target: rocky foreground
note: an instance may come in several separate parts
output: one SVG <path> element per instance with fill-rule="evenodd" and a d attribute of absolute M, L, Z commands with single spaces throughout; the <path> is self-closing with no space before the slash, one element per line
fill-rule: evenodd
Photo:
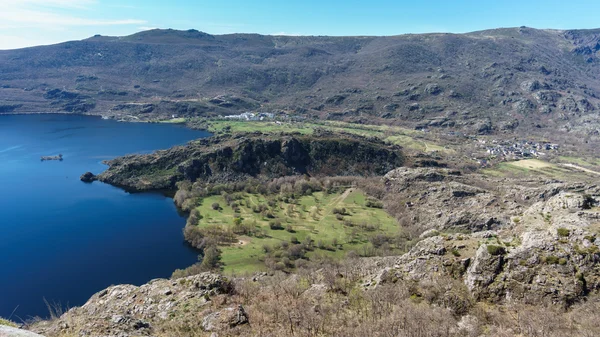
<path fill-rule="evenodd" d="M 463 281 L 475 299 L 496 302 L 516 301 L 533 304 L 552 304 L 567 307 L 592 295 L 596 295 L 600 289 L 600 211 L 597 207 L 600 188 L 595 184 L 529 181 L 498 180 L 478 175 L 462 176 L 459 172 L 442 169 L 421 169 L 399 168 L 388 173 L 384 178 L 385 183 L 395 197 L 411 200 L 402 215 L 426 230 L 422 235 L 423 239 L 406 255 L 396 258 L 384 258 L 387 267 L 377 275 L 374 282 L 393 282 L 403 279 L 416 280 L 431 279 L 440 274 L 452 275 Z"/>
<path fill-rule="evenodd" d="M 331 326 L 321 326 L 322 335 L 357 336 L 374 322 L 387 330 L 391 325 L 384 318 L 419 320 L 413 313 L 426 317 L 433 314 L 443 328 L 436 334 L 408 333 L 417 325 L 402 325 L 406 336 L 531 336 L 594 336 L 592 308 L 599 307 L 600 275 L 600 211 L 597 207 L 600 188 L 593 184 L 533 180 L 528 181 L 494 178 L 437 168 L 397 168 L 381 179 L 389 194 L 384 199 L 387 208 L 402 207 L 400 220 L 408 218 L 412 225 L 422 226 L 421 240 L 403 256 L 355 258 L 348 262 L 323 265 L 310 270 L 298 269 L 297 274 L 266 274 L 228 279 L 218 274 L 206 273 L 174 280 L 154 280 L 140 287 L 128 285 L 113 286 L 96 294 L 82 307 L 72 309 L 58 319 L 35 324 L 29 329 L 47 336 L 143 336 L 312 335 L 301 329 L 310 325 L 307 320 L 332 321 Z M 345 330 L 339 320 L 351 317 L 355 323 L 353 330 Z M 508 314 L 513 321 L 501 323 L 489 317 Z M 376 304 L 388 303 L 382 317 L 372 316 L 380 309 Z M 535 316 L 552 317 L 552 322 Z"/>
<path fill-rule="evenodd" d="M 183 311 L 196 313 L 204 317 L 202 325 L 208 330 L 248 323 L 243 308 L 235 307 L 219 311 L 211 311 L 211 298 L 219 294 L 227 294 L 232 292 L 232 284 L 224 277 L 217 274 L 205 273 L 176 280 L 156 279 L 139 287 L 131 285 L 119 285 L 108 288 L 94 295 L 81 307 L 71 309 L 57 320 L 36 324 L 32 330 L 48 336 L 55 336 L 76 331 L 77 335 L 86 336 L 146 336 L 153 335 L 157 326 L 171 320 L 176 320 L 185 316 L 179 313 Z"/>

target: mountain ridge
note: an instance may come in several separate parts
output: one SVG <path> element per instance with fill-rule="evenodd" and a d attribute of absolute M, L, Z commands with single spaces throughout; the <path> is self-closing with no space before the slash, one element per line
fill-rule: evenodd
<path fill-rule="evenodd" d="M 84 40 L 16 50 L 0 51 L 0 113 L 22 113 L 43 111 L 96 114 L 120 119 L 130 116 L 144 120 L 162 119 L 174 114 L 185 117 L 224 115 L 251 110 L 273 111 L 312 118 L 406 125 L 413 127 L 448 128 L 470 133 L 493 132 L 574 132 L 579 135 L 596 137 L 600 125 L 596 112 L 600 107 L 600 30 L 542 30 L 521 27 L 493 29 L 462 34 L 443 33 L 348 37 L 306 36 L 271 36 L 255 34 L 212 35 L 194 30 L 150 30 L 123 37 L 95 36 Z"/>

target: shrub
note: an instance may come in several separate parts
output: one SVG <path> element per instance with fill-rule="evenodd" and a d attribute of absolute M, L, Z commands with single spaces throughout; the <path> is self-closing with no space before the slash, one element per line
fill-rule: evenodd
<path fill-rule="evenodd" d="M 376 231 L 380 229 L 380 225 L 379 224 L 361 223 L 360 226 L 361 229 L 365 231 Z"/>
<path fill-rule="evenodd" d="M 280 230 L 284 228 L 279 220 L 274 220 L 276 221 L 272 221 L 269 223 L 269 227 L 273 230 Z"/>
<path fill-rule="evenodd" d="M 194 248 L 203 249 L 211 245 L 228 244 L 238 241 L 233 231 L 229 229 L 214 225 L 199 228 L 201 227 L 190 225 L 186 225 L 184 229 L 184 237 Z"/>
<path fill-rule="evenodd" d="M 203 254 L 198 257 L 202 262 L 198 262 L 184 269 L 176 269 L 172 274 L 171 279 L 179 279 L 185 277 L 195 275 L 220 268 L 221 252 L 216 246 L 212 245 L 205 248 Z"/>
<path fill-rule="evenodd" d="M 382 234 L 379 234 L 369 237 L 369 240 L 374 247 L 377 248 L 378 248 L 387 243 L 393 240 L 392 239 L 392 238 L 386 235 Z"/>
<path fill-rule="evenodd" d="M 18 326 L 17 324 L 13 322 L 6 319 L 4 319 L 0 317 L 0 325 L 3 325 L 12 327 L 17 328 Z"/>
<path fill-rule="evenodd" d="M 289 223 L 286 227 L 286 231 L 290 233 L 295 233 L 294 229 L 293 229 L 292 225 L 289 225 Z"/>
<path fill-rule="evenodd" d="M 568 237 L 570 234 L 570 230 L 566 228 L 558 228 L 557 230 L 557 234 L 562 237 Z"/>
<path fill-rule="evenodd" d="M 205 238 L 203 232 L 198 229 L 195 225 L 189 225 L 189 224 L 185 226 L 183 231 L 185 240 L 192 246 L 199 249 L 202 249 L 204 245 L 204 240 Z"/>
<path fill-rule="evenodd" d="M 272 269 L 277 270 L 285 270 L 286 267 L 284 263 L 282 262 L 277 262 L 272 268 Z"/>
<path fill-rule="evenodd" d="M 305 257 L 306 251 L 305 247 L 303 245 L 299 244 L 294 244 L 288 248 L 287 253 L 288 257 L 293 260 L 297 260 Z"/>
<path fill-rule="evenodd" d="M 559 262 L 559 258 L 555 256 L 551 255 L 550 256 L 546 256 L 542 261 L 548 264 L 558 264 Z"/>
<path fill-rule="evenodd" d="M 383 203 L 377 200 L 372 199 L 368 199 L 365 204 L 366 206 L 367 207 L 374 208 L 378 208 L 380 209 L 384 207 Z"/>
<path fill-rule="evenodd" d="M 220 208 L 220 207 L 219 203 L 216 202 L 211 205 L 211 206 L 213 210 L 219 210 Z"/>
<path fill-rule="evenodd" d="M 344 208 L 333 208 L 332 212 L 333 214 L 342 215 L 347 215 L 347 210 Z"/>
<path fill-rule="evenodd" d="M 301 259 L 299 259 L 294 262 L 296 268 L 303 268 L 307 267 L 308 263 L 308 261 Z"/>
<path fill-rule="evenodd" d="M 204 269 L 209 270 L 215 269 L 219 267 L 220 265 L 221 256 L 221 252 L 216 246 L 212 245 L 204 249 L 204 255 L 202 259 L 201 265 Z"/>
<path fill-rule="evenodd" d="M 294 244 L 299 244 L 300 242 L 296 236 L 292 236 L 290 239 L 290 242 Z"/>
<path fill-rule="evenodd" d="M 560 265 L 566 265 L 567 263 L 567 259 L 565 258 L 559 258 L 558 263 Z"/>
<path fill-rule="evenodd" d="M 203 218 L 198 210 L 199 209 L 193 209 L 190 214 L 190 215 L 187 220 L 187 225 L 194 225 L 192 226 L 198 225 L 199 221 Z"/>
<path fill-rule="evenodd" d="M 344 218 L 342 214 L 336 214 L 336 219 L 340 221 L 343 221 L 344 219 Z"/>
<path fill-rule="evenodd" d="M 460 257 L 461 255 L 458 249 L 455 248 L 451 250 L 451 253 L 456 257 Z"/>
<path fill-rule="evenodd" d="M 504 247 L 495 245 L 488 245 L 487 248 L 488 253 L 495 256 L 499 255 L 503 255 L 506 254 L 506 250 Z"/>
<path fill-rule="evenodd" d="M 584 199 L 583 202 L 582 208 L 585 209 L 591 209 L 595 203 L 596 202 L 594 198 L 590 195 L 588 194 L 584 194 L 583 199 Z"/>
<path fill-rule="evenodd" d="M 235 224 L 232 230 L 235 234 L 240 235 L 246 235 L 251 236 L 255 235 L 257 231 L 255 221 L 254 223 L 250 222 L 251 223 L 248 222 L 244 223 L 240 223 L 239 225 Z"/>
<path fill-rule="evenodd" d="M 307 250 L 311 250 L 312 246 L 313 246 L 313 242 L 314 242 L 310 236 L 311 235 L 307 235 L 305 238 L 303 243 L 301 243 L 305 246 Z"/>

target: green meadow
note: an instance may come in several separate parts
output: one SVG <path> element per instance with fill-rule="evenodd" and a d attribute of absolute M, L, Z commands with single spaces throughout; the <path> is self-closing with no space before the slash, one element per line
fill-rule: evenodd
<path fill-rule="evenodd" d="M 286 242 L 304 242 L 309 236 L 315 243 L 315 249 L 307 254 L 308 259 L 318 254 L 337 258 L 343 257 L 348 251 L 355 251 L 359 254 L 370 245 L 369 238 L 379 234 L 391 236 L 400 233 L 397 221 L 380 208 L 368 207 L 368 199 L 362 191 L 351 187 L 342 193 L 332 193 L 318 192 L 292 200 L 270 196 L 243 193 L 228 205 L 224 196 L 212 196 L 203 199 L 197 208 L 202 217 L 197 226 L 221 226 L 229 230 L 240 223 L 253 228 L 261 235 L 243 236 L 238 236 L 238 242 L 220 246 L 222 252 L 221 259 L 225 273 L 241 273 L 252 272 L 266 269 L 264 262 L 265 246 L 272 246 Z M 261 205 L 269 210 L 265 212 L 256 212 Z M 272 225 L 275 221 L 279 225 L 277 229 L 272 229 Z"/>

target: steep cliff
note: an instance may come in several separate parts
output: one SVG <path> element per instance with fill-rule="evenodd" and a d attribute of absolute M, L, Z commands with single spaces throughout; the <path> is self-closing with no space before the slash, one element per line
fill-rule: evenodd
<path fill-rule="evenodd" d="M 147 155 L 131 155 L 107 161 L 109 169 L 97 176 L 100 181 L 135 191 L 166 189 L 173 189 L 176 182 L 184 180 L 194 181 L 199 180 L 217 183 L 239 181 L 252 177 L 272 178 L 290 175 L 381 175 L 393 168 L 403 165 L 404 158 L 400 147 L 389 145 L 377 140 L 354 136 L 328 133 L 320 135 L 283 135 L 276 137 L 259 134 L 232 137 L 214 137 L 193 142 L 185 146 L 181 146 Z"/>

